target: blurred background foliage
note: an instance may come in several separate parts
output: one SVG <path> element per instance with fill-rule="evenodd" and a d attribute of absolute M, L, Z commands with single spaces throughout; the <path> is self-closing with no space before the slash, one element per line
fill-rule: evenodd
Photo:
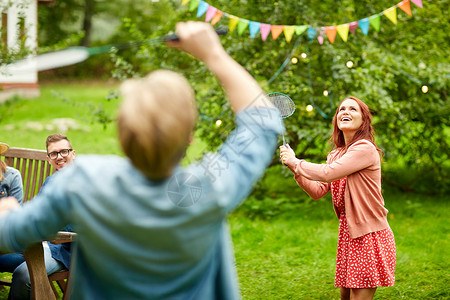
<path fill-rule="evenodd" d="M 264 43 L 258 33 L 257 38 L 250 38 L 248 29 L 240 36 L 236 30 L 221 38 L 225 49 L 258 80 L 266 92 L 280 92 L 288 94 L 295 101 L 297 109 L 293 116 L 285 120 L 286 138 L 299 157 L 315 162 L 324 162 L 330 146 L 328 142 L 332 117 L 340 101 L 350 94 L 366 102 L 372 110 L 378 145 L 384 150 L 384 182 L 403 191 L 448 194 L 450 177 L 449 143 L 450 139 L 448 90 L 450 69 L 448 50 L 450 26 L 447 14 L 449 0 L 424 1 L 422 9 L 411 3 L 412 17 L 397 8 L 398 24 L 394 25 L 386 16 L 381 16 L 381 29 L 378 33 L 371 26 L 368 35 L 364 35 L 359 28 L 344 43 L 338 35 L 333 45 L 326 38 L 322 46 L 316 39 L 310 40 L 305 32 L 288 43 L 282 34 L 274 41 L 270 35 Z M 181 6 L 181 0 L 153 1 L 56 0 L 53 5 L 39 5 L 39 44 L 41 53 L 76 45 L 95 46 L 153 39 L 173 32 L 176 22 L 190 20 L 205 20 L 196 16 L 197 10 L 189 11 L 189 5 Z M 220 85 L 203 64 L 180 52 L 160 44 L 143 44 L 138 47 L 97 55 L 78 65 L 41 73 L 41 81 L 60 79 L 76 80 L 113 78 L 120 81 L 133 76 L 142 76 L 155 69 L 164 68 L 183 73 L 194 87 L 201 116 L 197 130 L 197 135 L 207 151 L 216 149 L 223 141 L 233 126 L 231 113 Z M 218 0 L 207 3 L 225 12 L 246 19 L 271 24 L 284 24 L 309 25 L 316 27 L 342 24 L 368 17 L 395 5 L 400 1 L 343 0 L 257 1 Z M 275 153 L 272 171 L 267 172 L 255 195 L 280 195 L 272 192 L 288 174 L 279 167 L 279 159 Z M 297 63 L 290 61 L 276 78 L 272 78 L 286 59 L 295 58 Z M 228 26 L 228 19 L 224 16 L 216 26 Z M 316 107 L 310 112 L 305 109 L 309 103 Z M 216 126 L 216 120 L 222 120 L 222 126 Z M 102 122 L 110 122 L 114 118 L 105 118 Z M 346 65 L 349 60 L 354 64 L 351 68 Z M 425 84 L 429 92 L 421 91 Z"/>

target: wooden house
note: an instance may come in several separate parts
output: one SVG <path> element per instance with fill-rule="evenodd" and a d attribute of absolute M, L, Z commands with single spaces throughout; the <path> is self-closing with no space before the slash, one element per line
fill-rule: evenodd
<path fill-rule="evenodd" d="M 33 51 L 37 50 L 38 44 L 38 15 L 38 4 L 49 4 L 54 2 L 54 0 L 0 0 L 0 30 L 0 51 L 19 51 L 21 46 Z M 5 72 L 0 72 L 0 101 L 9 98 L 17 93 L 22 96 L 31 97 L 39 96 L 38 73 L 36 71 L 19 74 L 5 74 Z"/>

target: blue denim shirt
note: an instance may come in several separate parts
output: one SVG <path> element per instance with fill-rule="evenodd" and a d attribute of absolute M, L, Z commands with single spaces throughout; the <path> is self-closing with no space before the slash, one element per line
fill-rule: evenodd
<path fill-rule="evenodd" d="M 53 234 L 65 224 L 72 224 L 78 236 L 72 252 L 73 258 L 71 267 L 72 299 L 240 299 L 230 234 L 226 219 L 227 214 L 239 205 L 249 194 L 253 185 L 264 172 L 273 157 L 278 135 L 281 131 L 279 112 L 274 107 L 242 110 L 236 117 L 236 128 L 217 152 L 206 156 L 199 162 L 185 167 L 178 167 L 169 178 L 163 181 L 150 181 L 125 158 L 114 156 L 79 156 L 75 162 L 61 171 L 36 198 L 19 210 L 15 210 L 0 218 L 0 250 L 21 250 L 32 242 L 41 240 Z"/>
<path fill-rule="evenodd" d="M 0 182 L 0 198 L 11 196 L 15 197 L 21 205 L 23 201 L 23 187 L 22 178 L 20 172 L 16 169 L 8 166 L 6 170 L 3 174 L 5 179 Z"/>
<path fill-rule="evenodd" d="M 70 269 L 71 255 L 71 251 L 72 243 L 68 243 L 54 244 L 50 242 L 47 242 L 50 250 L 51 252 L 52 258 L 60 262 L 64 265 L 66 269 Z M 41 187 L 41 188 L 39 192 L 40 194 L 45 188 L 48 184 L 58 173 L 55 173 L 50 176 L 48 176 Z M 61 229 L 62 231 L 73 232 L 73 229 L 71 225 L 66 225 L 65 227 Z"/>

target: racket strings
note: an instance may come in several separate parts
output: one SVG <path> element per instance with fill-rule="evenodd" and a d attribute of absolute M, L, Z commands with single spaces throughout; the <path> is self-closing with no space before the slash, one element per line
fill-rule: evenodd
<path fill-rule="evenodd" d="M 290 116 L 294 113 L 295 109 L 295 105 L 291 98 L 286 95 L 279 93 L 273 93 L 268 95 L 271 101 L 274 105 L 280 112 L 282 119 L 286 118 Z"/>

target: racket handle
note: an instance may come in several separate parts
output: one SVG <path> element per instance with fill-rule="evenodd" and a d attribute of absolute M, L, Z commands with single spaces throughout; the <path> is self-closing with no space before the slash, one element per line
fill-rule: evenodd
<path fill-rule="evenodd" d="M 171 34 L 163 37 L 162 39 L 164 42 L 171 41 L 179 41 L 179 39 L 177 35 L 175 34 Z M 228 29 L 224 28 L 220 28 L 215 30 L 215 32 L 219 35 L 226 35 L 228 33 Z"/>

